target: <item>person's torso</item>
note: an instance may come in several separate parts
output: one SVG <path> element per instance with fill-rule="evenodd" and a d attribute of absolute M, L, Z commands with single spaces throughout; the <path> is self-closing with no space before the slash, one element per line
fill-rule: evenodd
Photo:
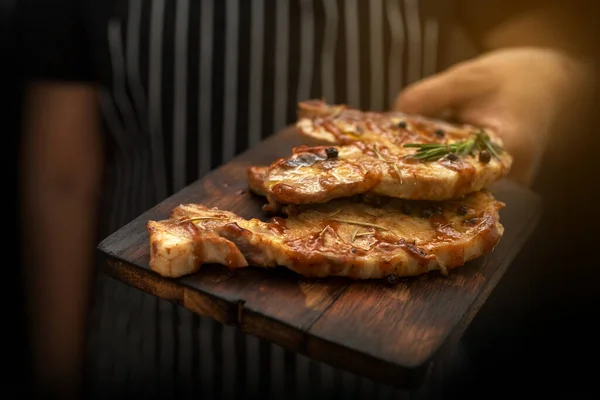
<path fill-rule="evenodd" d="M 102 88 L 100 97 L 110 152 L 106 209 L 109 214 L 103 234 L 111 232 L 174 192 L 295 120 L 297 102 L 311 98 L 323 98 L 332 103 L 343 103 L 363 109 L 382 110 L 389 108 L 401 88 L 437 70 L 440 39 L 445 36 L 450 3 L 430 0 L 114 0 L 86 8 L 94 63 Z"/>

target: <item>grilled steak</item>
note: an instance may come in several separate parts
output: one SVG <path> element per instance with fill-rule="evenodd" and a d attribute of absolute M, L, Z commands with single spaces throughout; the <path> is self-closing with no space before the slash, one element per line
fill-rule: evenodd
<path fill-rule="evenodd" d="M 219 263 L 235 269 L 251 266 L 270 268 L 282 265 L 306 277 L 342 276 L 357 279 L 381 278 L 391 275 L 399 277 L 416 275 L 434 270 L 444 273 L 493 250 L 503 234 L 503 227 L 499 221 L 499 210 L 505 205 L 495 199 L 488 191 L 482 190 L 451 201 L 442 202 L 412 201 L 369 195 L 334 200 L 326 203 L 305 205 L 290 205 L 282 208 L 287 218 L 273 217 L 268 223 L 255 219 L 246 220 L 230 212 L 193 204 L 183 204 L 174 209 L 169 219 L 147 223 L 151 247 L 150 268 L 165 277 L 178 277 L 195 272 L 205 263 Z"/>
<path fill-rule="evenodd" d="M 365 193 L 371 193 L 405 199 L 441 201 L 459 197 L 479 190 L 507 175 L 513 159 L 507 152 L 499 151 L 493 156 L 485 149 L 478 148 L 480 136 L 487 138 L 492 153 L 502 145 L 502 140 L 491 132 L 482 132 L 474 127 L 453 125 L 435 120 L 395 113 L 376 113 L 347 109 L 343 106 L 330 106 L 320 101 L 300 102 L 297 126 L 302 134 L 331 143 L 323 146 L 301 146 L 294 149 L 291 156 L 277 160 L 269 167 L 263 191 L 273 208 L 277 204 L 298 204 L 321 203 L 332 199 Z M 433 160 L 424 160 L 416 157 L 418 149 L 407 144 L 415 145 L 436 146 L 444 156 Z"/>
<path fill-rule="evenodd" d="M 406 143 L 452 143 L 469 137 L 472 132 L 479 131 L 479 127 L 466 124 L 453 124 L 442 120 L 407 114 L 399 112 L 376 112 L 351 109 L 344 105 L 330 105 L 321 100 L 310 100 L 298 103 L 296 127 L 301 134 L 327 142 L 341 145 L 358 142 L 369 143 L 378 143 L 387 147 L 391 145 L 401 146 Z M 492 141 L 502 145 L 502 139 L 491 131 L 486 133 L 490 136 Z M 508 156 L 505 161 L 510 161 Z"/>

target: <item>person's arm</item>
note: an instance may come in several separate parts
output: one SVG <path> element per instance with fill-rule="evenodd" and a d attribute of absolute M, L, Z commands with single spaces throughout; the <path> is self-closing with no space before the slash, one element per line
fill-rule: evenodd
<path fill-rule="evenodd" d="M 556 163 L 564 162 L 567 147 L 579 141 L 573 140 L 588 120 L 588 113 L 597 83 L 594 68 L 598 53 L 593 43 L 597 38 L 590 36 L 586 23 L 588 10 L 586 0 L 558 3 L 550 0 L 521 2 L 493 0 L 483 2 L 472 0 L 460 0 L 459 19 L 481 51 L 481 56 L 455 64 L 446 70 L 407 87 L 397 97 L 395 108 L 404 112 L 450 118 L 494 130 L 503 137 L 507 149 L 514 157 L 510 178 L 526 185 L 532 184 L 543 157 L 548 155 L 547 146 L 552 145 L 559 149 L 563 160 L 557 159 Z"/>
<path fill-rule="evenodd" d="M 36 393 L 61 398 L 72 398 L 81 394 L 85 336 L 96 240 L 95 229 L 103 160 L 103 152 L 99 128 L 99 116 L 81 13 L 76 0 L 22 0 L 18 3 L 21 32 L 20 36 L 23 66 L 27 81 L 23 113 L 22 151 L 20 172 L 22 204 L 22 251 L 25 270 L 34 384 Z"/>
<path fill-rule="evenodd" d="M 23 228 L 23 250 L 28 286 L 34 376 L 40 390 L 50 390 L 62 395 L 77 395 L 80 389 L 90 285 L 94 253 L 96 213 L 101 172 L 101 145 L 98 134 L 96 98 L 94 87 L 80 84 L 34 83 L 26 92 L 22 170 Z"/>

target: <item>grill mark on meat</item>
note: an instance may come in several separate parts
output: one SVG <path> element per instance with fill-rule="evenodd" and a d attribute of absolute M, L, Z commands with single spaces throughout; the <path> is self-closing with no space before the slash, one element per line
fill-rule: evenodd
<path fill-rule="evenodd" d="M 260 245 L 260 240 L 258 243 L 254 243 L 252 239 L 253 233 L 250 231 L 239 226 L 237 223 L 233 222 L 225 225 L 218 230 L 219 235 L 234 243 L 240 251 L 243 254 L 250 265 L 257 265 L 268 268 L 276 267 L 277 263 L 266 254 L 264 250 Z"/>
<path fill-rule="evenodd" d="M 286 221 L 282 218 L 277 216 L 272 218 L 272 219 L 268 224 L 269 229 L 281 235 L 287 230 Z"/>
<path fill-rule="evenodd" d="M 443 215 L 435 214 L 430 219 L 430 223 L 433 229 L 436 231 L 437 235 L 436 239 L 443 241 L 449 239 L 449 238 L 454 239 L 460 238 L 461 234 L 452 227 L 449 220 Z"/>
<path fill-rule="evenodd" d="M 371 118 L 364 122 L 368 130 L 374 133 L 381 134 L 382 132 L 377 123 Z"/>
<path fill-rule="evenodd" d="M 370 170 L 378 169 L 382 176 L 374 190 L 379 194 L 399 198 L 444 201 L 476 191 L 507 175 L 512 163 L 512 157 L 506 152 L 502 153 L 500 161 L 483 165 L 471 156 L 454 162 L 445 159 L 427 162 L 408 157 L 417 150 L 402 147 L 406 143 L 432 143 L 449 144 L 469 138 L 478 128 L 468 125 L 453 124 L 439 120 L 395 112 L 382 113 L 350 109 L 343 105 L 330 105 L 321 100 L 310 100 L 307 104 L 299 103 L 298 109 L 319 109 L 319 118 L 311 117 L 297 121 L 297 126 L 301 134 L 340 145 L 338 149 L 341 159 L 340 164 L 315 163 L 313 169 L 304 171 L 308 176 L 335 173 L 334 168 L 340 168 L 338 175 L 345 174 L 344 164 L 357 163 Z M 306 201 L 308 196 L 312 196 L 311 202 L 316 203 L 327 201 L 336 197 L 343 197 L 354 194 L 341 190 L 334 196 L 320 192 L 298 194 Z M 294 175 L 281 180 L 287 181 L 298 179 L 306 181 L 312 178 Z M 502 145 L 502 140 L 493 132 L 487 132 L 495 143 Z M 373 148 L 375 143 L 384 154 L 384 160 L 380 160 Z M 445 173 L 444 168 L 456 172 L 452 174 Z M 306 187 L 298 187 L 298 191 L 304 191 Z M 401 181 L 400 186 L 395 183 Z"/>
<path fill-rule="evenodd" d="M 284 241 L 285 245 L 292 251 L 293 255 L 291 259 L 294 268 L 307 272 L 312 270 L 322 268 L 325 266 L 330 268 L 330 273 L 335 274 L 340 273 L 345 267 L 342 262 L 335 262 L 335 260 L 326 258 L 325 254 L 330 253 L 335 254 L 345 250 L 350 252 L 350 246 L 345 244 L 331 224 L 327 224 L 325 228 L 319 232 L 315 232 L 299 238 Z M 326 244 L 326 235 L 330 235 L 334 237 L 334 246 Z"/>
<path fill-rule="evenodd" d="M 432 255 L 428 255 L 426 251 L 412 243 L 408 243 L 404 238 L 399 241 L 400 246 L 413 257 L 419 260 L 420 265 L 427 265 L 433 257 Z"/>
<path fill-rule="evenodd" d="M 382 278 L 390 274 L 405 276 L 417 275 L 436 268 L 444 271 L 463 265 L 466 258 L 470 259 L 492 251 L 502 235 L 503 228 L 499 221 L 498 211 L 504 204 L 496 201 L 488 191 L 481 191 L 457 200 L 442 203 L 393 199 L 370 194 L 335 200 L 327 204 L 293 205 L 283 207 L 286 218 L 272 216 L 267 223 L 257 219 L 245 220 L 232 213 L 189 204 L 179 206 L 171 212 L 172 219 L 158 222 L 149 222 L 151 245 L 150 267 L 162 274 L 178 276 L 196 271 L 203 262 L 219 262 L 232 268 L 245 267 L 249 265 L 268 268 L 281 265 L 307 277 L 336 275 L 359 279 Z M 426 220 L 421 217 L 423 209 L 430 209 L 433 213 Z M 194 261 L 188 262 L 177 255 L 193 254 Z M 468 211 L 465 215 L 457 212 L 459 205 L 465 205 Z M 405 204 L 410 204 L 411 210 L 408 215 L 404 211 Z M 165 232 L 166 241 L 161 242 L 160 232 Z"/>
<path fill-rule="evenodd" d="M 340 138 L 342 133 L 336 125 L 332 122 L 328 120 L 326 120 L 322 122 L 322 127 L 337 138 Z"/>
<path fill-rule="evenodd" d="M 483 242 L 483 252 L 487 253 L 492 252 L 495 247 L 500 239 L 503 233 L 498 231 L 493 228 L 495 224 L 493 220 L 489 215 L 485 215 L 482 219 L 483 220 L 479 227 L 479 231 L 478 234 L 488 236 L 489 236 L 495 233 L 496 237 L 489 240 Z"/>
<path fill-rule="evenodd" d="M 475 179 L 476 171 L 475 167 L 471 164 L 462 160 L 452 161 L 448 160 L 444 160 L 439 163 L 445 167 L 456 172 L 457 172 L 458 178 L 456 184 L 455 184 L 459 191 L 463 191 L 470 187 Z"/>
<path fill-rule="evenodd" d="M 435 257 L 429 254 L 423 249 L 418 246 L 414 243 L 409 242 L 403 238 L 400 239 L 396 238 L 390 238 L 377 233 L 374 233 L 375 242 L 371 248 L 376 248 L 387 253 L 394 253 L 399 249 L 404 251 L 417 260 L 420 265 L 425 266 Z"/>

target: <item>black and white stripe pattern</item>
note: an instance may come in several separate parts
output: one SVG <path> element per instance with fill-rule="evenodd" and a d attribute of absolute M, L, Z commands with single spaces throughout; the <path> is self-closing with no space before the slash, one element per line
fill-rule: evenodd
<path fill-rule="evenodd" d="M 151 10 L 150 23 L 148 64 L 149 76 L 147 84 L 148 100 L 148 114 L 146 117 L 149 121 L 148 129 L 151 140 L 152 157 L 157 195 L 163 197 L 167 195 L 166 173 L 165 171 L 166 165 L 164 160 L 163 147 L 162 91 L 163 83 L 162 71 L 163 57 L 162 45 L 163 41 L 165 0 L 153 0 L 150 2 Z"/>
<path fill-rule="evenodd" d="M 202 1 L 199 16 L 199 23 L 195 30 L 199 32 L 200 49 L 199 54 L 200 62 L 198 63 L 199 69 L 198 104 L 196 110 L 199 116 L 198 123 L 198 129 L 196 133 L 197 138 L 198 164 L 198 177 L 205 175 L 211 169 L 212 161 L 212 145 L 213 139 L 210 134 L 204 134 L 207 132 L 212 132 L 212 116 L 211 97 L 213 80 L 212 75 L 213 34 L 212 23 L 214 16 L 214 5 L 212 1 Z"/>
<path fill-rule="evenodd" d="M 344 102 L 353 106 L 378 110 L 388 108 L 400 88 L 436 70 L 439 26 L 434 14 L 422 19 L 418 0 L 251 0 L 173 0 L 114 0 L 127 3 L 128 7 L 114 7 L 121 12 L 112 16 L 107 31 L 113 74 L 109 89 L 126 135 L 130 136 L 133 130 L 140 130 L 139 140 L 150 146 L 154 180 L 154 199 L 161 199 L 202 176 L 249 146 L 294 120 L 295 103 L 313 97 L 323 97 L 332 102 Z M 110 129 L 116 140 L 118 130 Z M 146 70 L 147 78 L 142 77 L 142 69 Z"/>
<path fill-rule="evenodd" d="M 388 109 L 402 86 L 436 70 L 439 24 L 434 14 L 423 17 L 417 0 L 117 0 L 119 4 L 107 25 L 105 38 L 113 74 L 101 96 L 106 126 L 116 150 L 109 174 L 112 180 L 110 225 L 104 235 L 114 231 L 153 205 L 294 120 L 296 102 L 322 96 L 331 102 L 344 102 L 352 106 L 378 110 Z M 295 387 L 298 394 L 308 390 L 369 394 L 391 398 L 394 393 L 371 382 L 293 354 L 252 337 L 246 337 L 233 328 L 223 326 L 109 280 L 103 287 L 103 295 L 121 298 L 102 305 L 103 325 L 109 324 L 112 313 L 129 312 L 130 325 L 103 341 L 96 337 L 98 352 L 121 358 L 109 348 L 114 341 L 130 346 L 129 358 L 139 346 L 139 357 L 127 365 L 134 380 L 155 379 L 169 393 L 165 381 L 187 385 L 189 391 L 210 398 L 233 397 L 239 394 L 235 388 L 245 382 L 242 392 L 282 395 Z M 134 311 L 135 304 L 144 309 L 154 308 L 155 313 Z"/>

